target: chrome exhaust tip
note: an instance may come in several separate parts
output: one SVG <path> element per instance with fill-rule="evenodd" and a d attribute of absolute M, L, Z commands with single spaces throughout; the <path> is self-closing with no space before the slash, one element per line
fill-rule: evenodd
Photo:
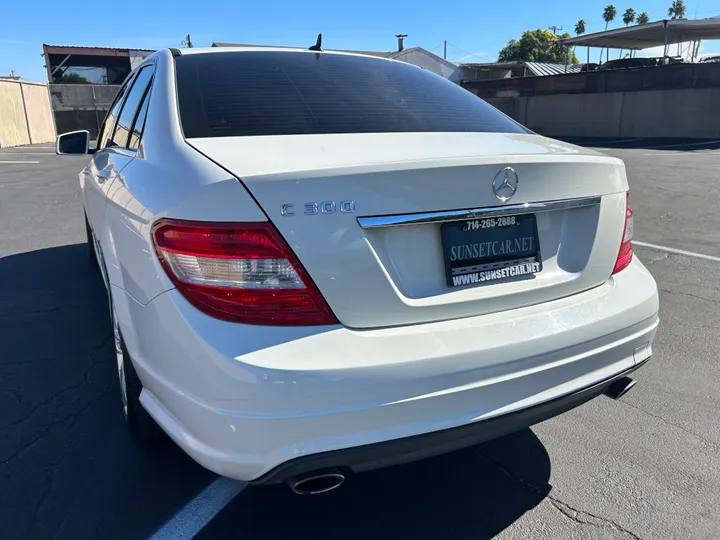
<path fill-rule="evenodd" d="M 637 381 L 629 377 L 625 376 L 617 380 L 610 385 L 604 393 L 606 396 L 616 400 L 619 399 L 627 393 L 631 389 L 636 385 Z"/>
<path fill-rule="evenodd" d="M 316 495 L 329 492 L 338 488 L 344 483 L 345 477 L 338 469 L 326 469 L 325 470 L 315 471 L 289 479 L 287 483 L 293 493 L 300 495 Z"/>

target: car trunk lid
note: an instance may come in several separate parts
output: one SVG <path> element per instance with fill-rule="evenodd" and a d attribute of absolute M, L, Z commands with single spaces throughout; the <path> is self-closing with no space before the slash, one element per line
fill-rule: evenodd
<path fill-rule="evenodd" d="M 240 178 L 296 254 L 342 324 L 356 328 L 383 327 L 451 319 L 508 310 L 575 294 L 604 283 L 611 276 L 623 232 L 626 183 L 623 162 L 582 148 L 534 135 L 475 133 L 391 133 L 204 138 L 187 140 L 190 145 Z M 504 181 L 506 168 L 511 168 L 509 184 L 518 183 L 510 200 L 499 200 L 496 189 Z M 446 262 L 453 247 L 471 254 L 466 267 Z M 497 274 L 498 270 L 521 263 L 534 264 L 527 273 Z M 489 278 L 453 282 L 453 272 L 459 268 L 462 275 L 482 275 Z M 494 255 L 474 261 L 472 250 L 477 254 Z M 508 261 L 512 245 L 520 250 Z M 508 245 L 508 254 L 496 248 Z"/>

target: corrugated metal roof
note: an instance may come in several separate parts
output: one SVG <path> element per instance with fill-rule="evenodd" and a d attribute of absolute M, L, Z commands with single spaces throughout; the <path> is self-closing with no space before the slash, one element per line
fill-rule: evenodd
<path fill-rule="evenodd" d="M 557 75 L 574 73 L 578 73 L 582 70 L 583 64 L 563 64 L 549 63 L 529 62 L 525 62 L 525 65 L 531 73 L 533 75 L 538 76 Z"/>
<path fill-rule="evenodd" d="M 506 69 L 521 68 L 525 63 L 522 61 L 507 61 L 505 62 L 499 62 L 461 63 L 456 63 L 460 67 L 465 67 L 479 69 Z"/>
<path fill-rule="evenodd" d="M 43 44 L 43 47 L 54 48 L 70 48 L 79 49 L 102 50 L 119 50 L 126 51 L 133 50 L 151 52 L 155 52 L 155 49 L 147 49 L 128 47 L 107 47 L 89 46 L 67 45 L 59 45 Z"/>
<path fill-rule="evenodd" d="M 555 75 L 573 73 L 579 73 L 585 64 L 563 64 L 519 61 L 509 61 L 507 62 L 475 63 L 465 63 L 457 64 L 461 67 L 478 70 L 495 70 L 502 69 L 517 72 L 523 68 L 527 68 L 528 73 L 524 76 L 538 76 Z"/>

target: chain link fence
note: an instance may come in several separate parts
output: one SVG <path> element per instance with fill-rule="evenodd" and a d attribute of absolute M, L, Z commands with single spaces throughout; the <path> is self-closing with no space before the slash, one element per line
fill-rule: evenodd
<path fill-rule="evenodd" d="M 120 85 L 63 84 L 49 84 L 50 99 L 56 128 L 58 134 L 72 131 L 83 130 L 89 130 L 91 140 L 97 139 L 100 127 L 110 106 L 116 94 L 120 90 Z"/>

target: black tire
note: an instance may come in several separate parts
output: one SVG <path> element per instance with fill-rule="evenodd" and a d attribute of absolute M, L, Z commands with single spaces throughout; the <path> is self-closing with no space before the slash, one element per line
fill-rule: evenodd
<path fill-rule="evenodd" d="M 120 398 L 125 421 L 132 438 L 138 443 L 147 443 L 161 438 L 164 433 L 140 402 L 140 397 L 143 387 L 126 347 L 117 323 L 115 312 L 110 298 L 110 307 L 113 331 Z"/>
<path fill-rule="evenodd" d="M 131 435 L 134 440 L 143 443 L 157 440 L 162 437 L 163 433 L 161 429 L 150 415 L 144 408 L 140 402 L 140 395 L 143 387 L 123 342 L 121 337 L 121 345 L 125 358 L 125 379 L 127 399 L 127 412 L 125 416 L 125 420 Z"/>

